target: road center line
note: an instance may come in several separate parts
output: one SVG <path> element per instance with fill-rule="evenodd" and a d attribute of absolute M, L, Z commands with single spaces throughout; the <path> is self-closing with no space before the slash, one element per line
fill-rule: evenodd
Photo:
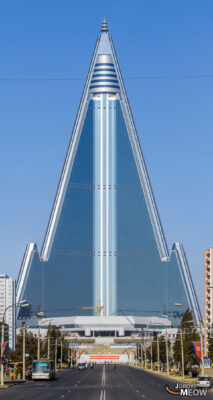
<path fill-rule="evenodd" d="M 104 389 L 101 390 L 100 399 L 98 400 L 106 400 L 106 390 L 105 389 L 103 390 Z"/>
<path fill-rule="evenodd" d="M 102 387 L 105 387 L 105 364 L 103 368 L 102 379 Z"/>

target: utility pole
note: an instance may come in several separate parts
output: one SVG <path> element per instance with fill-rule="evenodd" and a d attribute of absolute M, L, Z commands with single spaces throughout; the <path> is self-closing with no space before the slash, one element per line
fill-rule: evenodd
<path fill-rule="evenodd" d="M 26 324 L 24 320 L 23 325 L 23 368 L 22 377 L 24 381 L 25 379 L 25 356 L 26 350 L 25 352 L 26 336 Z"/>
<path fill-rule="evenodd" d="M 63 350 L 63 343 L 61 338 L 61 370 L 62 368 L 62 364 Z"/>
<path fill-rule="evenodd" d="M 168 344 L 168 334 L 166 331 L 166 355 L 167 369 L 167 374 L 169 375 L 170 374 L 169 367 L 169 359 Z"/>
<path fill-rule="evenodd" d="M 40 324 L 38 327 L 38 339 L 37 354 L 37 360 L 40 360 Z"/>
<path fill-rule="evenodd" d="M 158 373 L 160 373 L 160 356 L 159 341 L 159 337 L 157 334 L 157 357 L 158 369 Z"/>
<path fill-rule="evenodd" d="M 203 336 L 202 325 L 202 321 L 200 318 L 200 335 L 201 351 L 201 375 L 203 378 L 204 374 L 204 358 L 203 343 Z"/>
<path fill-rule="evenodd" d="M 153 370 L 153 338 L 151 341 L 151 370 Z"/>
<path fill-rule="evenodd" d="M 145 369 L 147 369 L 147 348 L 145 344 L 145 355 L 144 353 L 145 359 Z"/>
<path fill-rule="evenodd" d="M 55 368 L 57 371 L 57 338 L 56 336 L 55 347 Z"/>
<path fill-rule="evenodd" d="M 182 327 L 180 330 L 181 347 L 181 355 L 182 371 L 182 376 L 184 379 L 184 355 L 183 340 L 183 336 Z"/>
<path fill-rule="evenodd" d="M 142 368 L 144 366 L 143 363 L 143 351 L 142 342 L 141 345 L 141 362 Z"/>
<path fill-rule="evenodd" d="M 3 356 L 3 351 L 4 335 L 4 317 L 3 315 L 2 322 L 1 337 L 1 386 L 5 385 L 4 384 L 4 371 Z"/>
<path fill-rule="evenodd" d="M 47 347 L 48 355 L 48 360 L 50 360 L 50 333 L 48 328 L 48 341 L 47 345 L 48 349 Z"/>

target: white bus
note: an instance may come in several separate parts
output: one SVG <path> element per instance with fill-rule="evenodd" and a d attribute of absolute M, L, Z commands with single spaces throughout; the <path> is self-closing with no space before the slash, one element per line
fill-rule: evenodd
<path fill-rule="evenodd" d="M 35 360 L 33 362 L 32 375 L 32 379 L 35 380 L 48 380 L 55 379 L 55 365 L 54 361 L 43 360 L 39 361 Z"/>

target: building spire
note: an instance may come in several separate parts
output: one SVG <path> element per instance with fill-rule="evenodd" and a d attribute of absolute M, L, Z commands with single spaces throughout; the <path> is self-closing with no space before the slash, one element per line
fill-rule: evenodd
<path fill-rule="evenodd" d="M 105 17 L 102 23 L 101 30 L 101 32 L 108 32 L 108 27 Z"/>

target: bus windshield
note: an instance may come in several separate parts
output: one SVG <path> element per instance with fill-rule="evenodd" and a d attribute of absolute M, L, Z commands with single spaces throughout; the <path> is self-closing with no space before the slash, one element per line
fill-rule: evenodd
<path fill-rule="evenodd" d="M 47 362 L 34 362 L 33 365 L 33 371 L 36 372 L 49 372 L 49 366 Z"/>

